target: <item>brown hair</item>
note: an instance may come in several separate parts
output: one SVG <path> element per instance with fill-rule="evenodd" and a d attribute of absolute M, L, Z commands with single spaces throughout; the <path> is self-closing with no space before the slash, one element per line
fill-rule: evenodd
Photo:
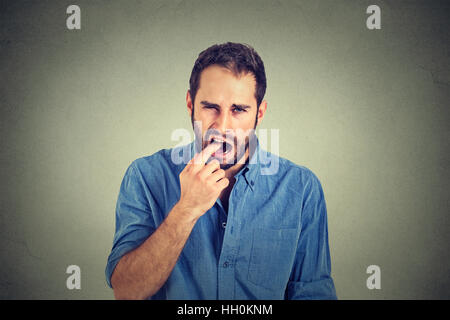
<path fill-rule="evenodd" d="M 266 89 L 266 76 L 263 61 L 255 50 L 250 46 L 246 44 L 228 42 L 223 44 L 216 44 L 208 48 L 200 53 L 196 61 L 192 70 L 189 82 L 190 86 L 190 93 L 193 105 L 199 86 L 201 72 L 207 67 L 215 64 L 226 68 L 232 71 L 237 76 L 243 73 L 249 72 L 253 74 L 256 81 L 255 96 L 258 108 L 264 97 Z"/>

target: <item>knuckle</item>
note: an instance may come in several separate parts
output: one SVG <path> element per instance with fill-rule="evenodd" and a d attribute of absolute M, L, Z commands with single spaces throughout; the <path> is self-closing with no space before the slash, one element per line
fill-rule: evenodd
<path fill-rule="evenodd" d="M 220 165 L 220 163 L 217 159 L 213 159 L 209 164 L 211 166 L 216 167 Z"/>

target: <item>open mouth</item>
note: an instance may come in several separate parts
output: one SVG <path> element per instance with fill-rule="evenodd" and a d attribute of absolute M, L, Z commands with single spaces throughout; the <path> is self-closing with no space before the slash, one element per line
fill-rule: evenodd
<path fill-rule="evenodd" d="M 214 138 L 211 138 L 209 143 L 217 143 L 222 145 L 221 148 L 220 148 L 211 155 L 214 157 L 222 157 L 228 154 L 232 149 L 232 144 L 222 139 L 217 137 L 212 137 Z"/>

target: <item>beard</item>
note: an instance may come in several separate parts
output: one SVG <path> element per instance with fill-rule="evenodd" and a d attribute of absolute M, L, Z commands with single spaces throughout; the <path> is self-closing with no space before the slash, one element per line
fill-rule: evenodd
<path fill-rule="evenodd" d="M 240 142 L 235 138 L 232 145 L 225 143 L 211 156 L 209 161 L 215 159 L 219 161 L 221 169 L 226 170 L 230 168 L 239 163 L 243 164 L 246 163 L 245 156 L 249 147 L 249 141 L 248 137 L 245 137 L 244 141 Z M 213 142 L 207 140 L 202 144 L 204 144 L 203 149 Z"/>

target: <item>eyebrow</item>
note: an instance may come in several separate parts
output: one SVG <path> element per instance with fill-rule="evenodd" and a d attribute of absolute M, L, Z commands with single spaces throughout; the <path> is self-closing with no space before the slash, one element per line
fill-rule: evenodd
<path fill-rule="evenodd" d="M 217 104 L 206 101 L 202 100 L 204 101 L 199 102 L 202 104 L 209 107 L 214 107 L 219 108 L 221 107 Z M 246 109 L 250 109 L 251 107 L 252 106 L 241 104 L 232 104 L 232 107 L 237 108 Z"/>

